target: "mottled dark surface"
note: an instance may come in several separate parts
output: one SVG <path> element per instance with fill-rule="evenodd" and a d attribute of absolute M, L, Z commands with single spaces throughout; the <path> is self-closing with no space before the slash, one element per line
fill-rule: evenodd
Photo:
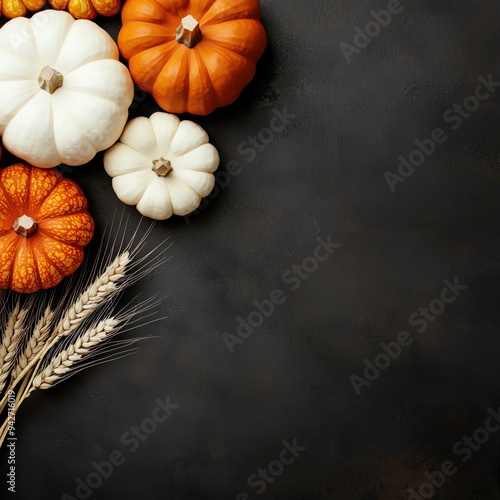
<path fill-rule="evenodd" d="M 258 498 L 288 500 L 371 499 L 409 499 L 408 487 L 417 490 L 448 459 L 457 467 L 442 487 L 420 489 L 430 499 L 499 499 L 499 432 L 482 433 L 489 410 L 500 407 L 498 229 L 500 138 L 500 88 L 459 124 L 446 110 L 475 92 L 480 76 L 500 82 L 500 9 L 496 0 L 402 0 L 403 10 L 348 64 L 338 44 L 353 43 L 356 27 L 363 29 L 372 18 L 370 10 L 386 9 L 389 2 L 350 0 L 262 0 L 262 16 L 270 42 L 255 79 L 234 105 L 197 120 L 205 128 L 222 156 L 221 170 L 236 161 L 242 169 L 198 214 L 157 224 L 147 244 L 151 247 L 170 237 L 169 263 L 133 291 L 165 296 L 161 309 L 166 319 L 136 333 L 160 337 L 142 344 L 138 355 L 90 370 L 49 391 L 35 394 L 24 404 L 17 423 L 17 499 L 77 498 L 77 477 L 86 482 L 95 462 L 102 463 L 117 449 L 126 461 L 110 474 L 92 493 L 91 499 L 212 500 Z M 68 174 L 84 187 L 101 234 L 106 221 L 120 206 L 98 156 L 91 164 Z M 283 291 L 287 301 L 231 353 L 222 336 L 226 332 L 236 335 L 237 316 L 247 317 L 256 309 L 252 301 L 268 299 L 275 288 Z M 439 127 L 448 139 L 392 193 L 383 173 L 397 171 L 399 154 L 408 159 L 417 139 L 425 140 Z M 350 376 L 364 376 L 365 358 L 372 363 L 381 351 L 380 344 L 393 342 L 405 330 L 413 341 L 376 379 L 356 394 Z M 180 406 L 133 453 L 121 436 L 153 414 L 157 397 Z M 468 286 L 432 323 L 408 323 L 411 315 L 441 295 L 445 279 Z M 314 254 L 318 236 L 341 245 L 307 280 L 291 281 L 288 272 Z M 261 468 L 276 467 L 284 444 L 295 440 L 304 450 L 262 491 L 250 477 Z M 260 151 L 249 152 L 243 143 L 268 127 L 275 112 L 285 109 L 296 117 Z M 139 93 L 132 115 L 148 115 L 159 108 Z M 481 443 L 469 455 L 458 441 L 475 433 Z M 7 452 L 1 452 L 1 498 L 9 498 L 5 480 Z M 98 21 L 116 37 L 119 19 Z M 125 210 L 134 224 L 140 219 L 134 208 Z"/>

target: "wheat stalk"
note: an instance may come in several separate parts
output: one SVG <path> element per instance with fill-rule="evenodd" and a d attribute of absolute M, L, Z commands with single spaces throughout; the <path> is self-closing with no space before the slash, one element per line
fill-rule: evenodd
<path fill-rule="evenodd" d="M 10 363 L 9 370 L 12 374 L 9 389 L 14 390 L 18 383 L 22 382 L 16 396 L 15 409 L 16 413 L 24 400 L 37 388 L 47 389 L 85 368 L 131 354 L 135 349 L 123 350 L 142 338 L 115 342 L 109 340 L 128 325 L 130 329 L 138 327 L 134 318 L 141 317 L 142 321 L 150 315 L 145 313 L 158 305 L 158 301 L 153 297 L 130 309 L 130 303 L 122 312 L 112 313 L 122 291 L 159 267 L 166 261 L 163 255 L 166 249 L 163 243 L 138 259 L 137 254 L 144 246 L 153 226 L 152 225 L 136 243 L 137 229 L 125 246 L 125 230 L 122 234 L 121 242 L 115 237 L 114 241 L 103 240 L 90 272 L 92 283 L 88 285 L 82 281 L 68 282 L 62 299 L 54 306 L 54 295 L 38 321 L 32 320 L 28 328 L 33 331 L 26 343 L 20 343 L 28 329 L 22 322 L 15 322 L 19 328 L 17 347 L 11 347 L 13 334 L 5 335 L 0 346 L 0 371 L 8 350 L 13 353 L 7 359 Z M 4 441 L 8 425 L 7 419 L 0 428 L 0 448 Z M 7 394 L 0 400 L 0 413 L 7 403 Z M 112 261 L 108 255 L 119 245 L 118 254 Z M 25 317 L 29 309 L 25 303 Z M 105 272 L 98 271 L 105 266 Z"/>
<path fill-rule="evenodd" d="M 102 303 L 116 292 L 120 290 L 119 280 L 125 276 L 127 266 L 130 262 L 132 258 L 131 253 L 127 250 L 118 255 L 96 279 L 78 297 L 66 310 L 57 325 L 51 332 L 37 354 L 32 357 L 25 367 L 18 372 L 15 378 L 10 385 L 11 389 L 15 387 L 22 379 L 35 365 L 39 366 L 39 364 L 47 353 L 61 338 L 66 337 L 77 329 L 79 325 L 97 309 Z M 0 402 L 0 411 L 4 410 L 7 399 L 6 394 Z"/>
<path fill-rule="evenodd" d="M 101 321 L 95 326 L 86 330 L 82 335 L 78 336 L 74 343 L 72 343 L 50 361 L 49 365 L 33 379 L 32 386 L 29 390 L 29 393 L 38 388 L 43 389 L 47 389 L 51 387 L 60 379 L 70 371 L 75 363 L 79 361 L 85 356 L 95 349 L 115 331 L 120 321 L 112 317 Z"/>
<path fill-rule="evenodd" d="M 47 339 L 52 333 L 51 329 L 52 323 L 55 313 L 49 304 L 46 308 L 43 314 L 33 328 L 33 332 L 24 349 L 19 355 L 16 366 L 12 371 L 11 378 L 14 382 L 30 362 L 36 358 L 43 348 Z"/>
<path fill-rule="evenodd" d="M 20 343 L 22 339 L 22 335 L 24 331 L 23 324 L 25 318 L 28 312 L 28 309 L 20 309 L 20 301 L 18 300 L 15 305 L 9 316 L 0 347 L 0 392 L 2 391 L 10 374 L 13 363 L 19 348 Z"/>

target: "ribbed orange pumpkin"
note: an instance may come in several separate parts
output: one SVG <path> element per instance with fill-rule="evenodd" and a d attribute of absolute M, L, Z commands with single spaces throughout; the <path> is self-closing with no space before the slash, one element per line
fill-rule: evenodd
<path fill-rule="evenodd" d="M 67 10 L 75 19 L 86 19 L 93 20 L 97 15 L 110 16 L 116 15 L 119 12 L 121 4 L 120 0 L 49 0 L 50 5 L 55 9 L 60 10 Z"/>
<path fill-rule="evenodd" d="M 17 164 L 6 168 L 0 172 L 0 288 L 5 289 L 10 288 L 18 292 L 27 293 L 56 286 L 64 277 L 73 273 L 80 265 L 83 259 L 83 247 L 89 243 L 94 233 L 94 222 L 87 210 L 87 201 L 82 191 L 76 183 L 63 177 L 58 171 L 51 169 L 40 169 L 22 164 Z"/>
<path fill-rule="evenodd" d="M 258 0 L 127 0 L 122 11 L 123 26 L 119 34 L 118 43 L 121 53 L 129 62 L 129 68 L 136 84 L 147 92 L 151 92 L 159 105 L 168 112 L 206 115 L 218 107 L 228 105 L 235 101 L 243 89 L 255 75 L 257 61 L 264 51 L 267 41 L 266 33 L 260 21 L 260 8 Z"/>

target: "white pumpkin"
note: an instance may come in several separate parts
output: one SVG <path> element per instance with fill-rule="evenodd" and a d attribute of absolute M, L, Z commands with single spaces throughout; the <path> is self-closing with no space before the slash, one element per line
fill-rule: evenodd
<path fill-rule="evenodd" d="M 72 166 L 81 165 L 91 160 L 97 152 L 109 148 L 119 137 L 126 123 L 134 92 L 132 80 L 127 68 L 118 61 L 119 53 L 116 44 L 108 34 L 96 24 L 87 20 L 76 20 L 66 11 L 45 10 L 36 14 L 29 19 L 21 17 L 8 21 L 0 30 L 0 133 L 3 137 L 4 146 L 15 155 L 38 167 L 49 168 L 63 163 Z"/>
<path fill-rule="evenodd" d="M 126 204 L 135 206 L 142 215 L 159 220 L 167 219 L 173 215 L 187 215 L 198 207 L 202 199 L 212 191 L 215 181 L 213 173 L 219 165 L 219 156 L 215 147 L 210 143 L 207 133 L 197 124 L 189 120 L 181 121 L 177 116 L 162 112 L 156 112 L 150 118 L 140 117 L 131 120 L 126 126 L 119 142 L 107 151 L 104 156 L 105 171 L 113 178 L 112 182 L 113 188 L 119 199 Z"/>

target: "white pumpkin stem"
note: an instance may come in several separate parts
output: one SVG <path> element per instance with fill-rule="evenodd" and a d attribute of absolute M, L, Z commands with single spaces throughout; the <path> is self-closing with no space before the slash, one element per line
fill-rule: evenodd
<path fill-rule="evenodd" d="M 189 48 L 193 48 L 196 44 L 200 42 L 202 38 L 200 27 L 198 22 L 192 15 L 188 15 L 182 19 L 181 23 L 176 31 L 176 42 L 185 44 Z"/>
<path fill-rule="evenodd" d="M 49 66 L 45 66 L 41 71 L 38 81 L 39 85 L 41 89 L 45 90 L 51 94 L 55 92 L 59 88 L 63 85 L 64 78 L 62 74 Z"/>
<path fill-rule="evenodd" d="M 153 165 L 153 166 L 152 170 L 160 177 L 166 177 L 173 169 L 173 168 L 170 161 L 165 159 L 161 156 L 160 159 L 152 161 Z"/>
<path fill-rule="evenodd" d="M 32 218 L 24 214 L 16 219 L 12 227 L 13 230 L 19 235 L 28 238 L 37 231 L 38 225 L 36 221 Z"/>

